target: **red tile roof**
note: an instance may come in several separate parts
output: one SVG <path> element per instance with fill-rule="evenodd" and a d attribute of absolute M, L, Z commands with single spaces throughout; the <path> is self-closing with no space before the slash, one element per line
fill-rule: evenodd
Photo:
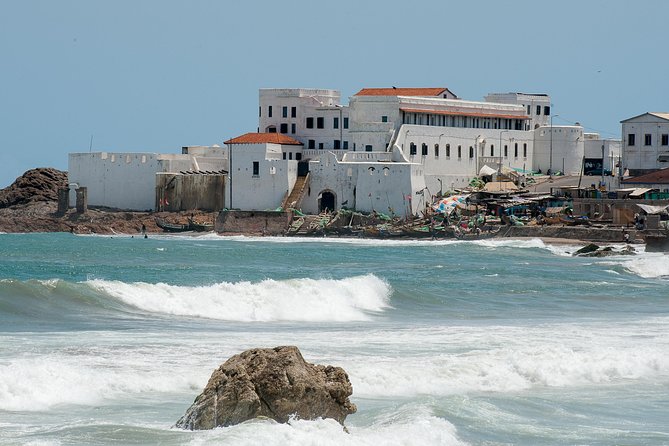
<path fill-rule="evenodd" d="M 525 115 L 500 114 L 494 113 L 486 113 L 463 111 L 447 111 L 439 110 L 417 109 L 400 108 L 401 111 L 411 113 L 421 113 L 428 114 L 460 116 L 488 117 L 492 118 L 517 119 L 526 120 L 531 118 Z"/>
<path fill-rule="evenodd" d="M 224 142 L 226 144 L 262 144 L 269 143 L 287 145 L 303 145 L 302 143 L 286 135 L 279 133 L 247 133 Z"/>
<path fill-rule="evenodd" d="M 630 178 L 623 180 L 623 184 L 669 184 L 669 168 L 664 168 L 664 169 Z"/>
<path fill-rule="evenodd" d="M 434 97 L 441 96 L 443 92 L 448 91 L 448 88 L 364 88 L 354 95 L 357 96 L 407 96 Z"/>

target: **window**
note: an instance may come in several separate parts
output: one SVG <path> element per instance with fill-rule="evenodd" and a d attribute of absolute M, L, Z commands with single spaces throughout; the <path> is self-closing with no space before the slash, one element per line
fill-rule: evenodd
<path fill-rule="evenodd" d="M 461 156 L 462 154 L 461 145 L 458 145 L 458 157 L 459 159 L 463 156 Z"/>
<path fill-rule="evenodd" d="M 261 106 L 259 106 L 259 117 L 263 116 L 262 115 L 261 110 Z"/>
<path fill-rule="evenodd" d="M 292 160 L 293 158 L 293 152 L 289 152 L 289 160 Z"/>
<path fill-rule="evenodd" d="M 514 146 L 514 158 L 518 158 L 518 143 L 515 143 Z"/>
<path fill-rule="evenodd" d="M 645 146 L 649 146 L 652 145 L 652 138 L 651 134 L 645 134 L 644 137 L 644 144 Z"/>
<path fill-rule="evenodd" d="M 523 143 L 523 157 L 526 158 L 527 158 L 527 143 Z"/>
<path fill-rule="evenodd" d="M 635 146 L 635 134 L 628 134 L 628 146 Z"/>
<path fill-rule="evenodd" d="M 257 177 L 258 175 L 259 177 L 259 162 L 257 161 L 253 161 L 253 168 L 252 166 L 253 172 L 253 176 Z"/>
<path fill-rule="evenodd" d="M 348 150 L 348 141 L 344 140 L 346 141 L 343 141 L 343 150 Z"/>
<path fill-rule="evenodd" d="M 286 152 L 283 152 L 283 160 L 286 160 L 286 154 L 287 156 Z"/>
<path fill-rule="evenodd" d="M 308 141 L 308 149 L 315 149 L 315 140 L 311 139 L 309 140 Z"/>
<path fill-rule="evenodd" d="M 549 116 L 550 114 L 550 106 L 544 106 L 544 115 Z"/>
<path fill-rule="evenodd" d="M 415 155 L 417 154 L 417 150 L 416 146 L 412 141 L 410 144 L 410 155 Z"/>
<path fill-rule="evenodd" d="M 669 134 L 662 134 L 661 137 L 661 145 L 664 146 L 665 146 L 669 145 Z"/>
<path fill-rule="evenodd" d="M 268 117 L 270 117 L 271 119 L 272 115 L 272 106 L 268 106 Z"/>
<path fill-rule="evenodd" d="M 440 145 L 436 144 L 434 146 L 434 154 L 435 158 L 438 158 L 439 156 L 439 146 Z"/>
<path fill-rule="evenodd" d="M 344 129 L 348 129 L 349 127 L 349 119 L 348 117 L 344 117 L 343 120 L 343 127 Z"/>
<path fill-rule="evenodd" d="M 469 149 L 469 159 L 474 158 L 474 150 L 473 146 L 470 146 Z"/>
<path fill-rule="evenodd" d="M 319 129 L 323 129 L 324 127 L 324 118 L 322 117 L 317 117 L 317 128 Z"/>
<path fill-rule="evenodd" d="M 541 107 L 542 106 L 538 105 L 536 107 L 536 115 L 541 115 Z"/>
<path fill-rule="evenodd" d="M 288 125 L 287 123 L 284 123 L 280 124 L 280 133 L 284 133 L 282 134 L 288 133 Z"/>
<path fill-rule="evenodd" d="M 373 150 L 373 146 L 371 145 L 365 145 L 365 151 L 367 152 L 371 152 Z"/>
<path fill-rule="evenodd" d="M 291 133 L 294 134 L 296 133 L 296 125 L 297 124 L 293 123 L 291 125 Z"/>
<path fill-rule="evenodd" d="M 424 156 L 428 155 L 428 145 L 425 143 L 423 143 L 422 146 L 422 156 Z"/>
<path fill-rule="evenodd" d="M 324 149 L 324 145 L 323 143 L 319 143 L 318 145 L 318 149 L 322 150 Z"/>
<path fill-rule="evenodd" d="M 282 109 L 282 116 L 283 118 L 287 118 L 288 116 L 288 108 L 287 106 L 283 106 Z"/>
<path fill-rule="evenodd" d="M 333 127 L 334 129 L 338 129 L 339 127 L 339 119 L 338 117 L 334 117 L 333 120 Z"/>
<path fill-rule="evenodd" d="M 449 158 L 450 158 L 450 144 L 446 144 L 446 157 Z"/>
<path fill-rule="evenodd" d="M 302 158 L 302 153 L 298 152 L 296 152 L 295 155 L 295 160 L 300 161 Z"/>
<path fill-rule="evenodd" d="M 490 156 L 493 157 L 494 155 L 494 145 L 491 145 L 490 150 Z"/>
<path fill-rule="evenodd" d="M 314 127 L 314 118 L 312 117 L 307 117 L 306 120 L 306 128 L 311 129 L 315 128 Z"/>
<path fill-rule="evenodd" d="M 388 121 L 388 116 L 382 116 L 382 121 L 383 123 L 387 123 Z"/>
<path fill-rule="evenodd" d="M 508 145 L 504 145 L 504 157 L 508 157 Z"/>
<path fill-rule="evenodd" d="M 268 128 L 268 133 L 276 133 L 276 127 L 274 126 L 272 126 Z"/>
<path fill-rule="evenodd" d="M 340 148 L 340 144 L 341 144 L 340 140 L 334 140 L 334 150 L 339 150 Z"/>
<path fill-rule="evenodd" d="M 529 105 L 527 105 L 527 114 L 530 115 L 531 113 L 531 106 Z"/>
<path fill-rule="evenodd" d="M 292 107 L 291 108 L 291 118 L 296 118 L 296 107 L 294 106 Z"/>

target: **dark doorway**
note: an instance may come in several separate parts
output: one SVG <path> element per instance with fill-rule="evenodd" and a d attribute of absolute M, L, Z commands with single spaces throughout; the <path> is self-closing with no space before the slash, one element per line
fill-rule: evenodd
<path fill-rule="evenodd" d="M 335 203 L 336 199 L 334 193 L 330 191 L 323 191 L 320 198 L 319 203 L 319 212 L 327 211 L 335 211 Z"/>
<path fill-rule="evenodd" d="M 304 160 L 306 161 L 302 161 L 298 162 L 298 176 L 306 176 L 309 172 L 309 160 Z M 301 155 L 299 152 L 295 155 L 297 160 L 297 154 L 299 154 L 301 159 Z"/>

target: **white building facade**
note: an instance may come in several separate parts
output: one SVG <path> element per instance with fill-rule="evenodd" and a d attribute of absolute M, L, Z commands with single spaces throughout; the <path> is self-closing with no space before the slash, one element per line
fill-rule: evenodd
<path fill-rule="evenodd" d="M 215 171 L 225 171 L 228 167 L 226 158 L 220 147 L 212 147 L 211 153 L 201 147 L 199 155 L 185 154 L 132 153 L 116 152 L 70 153 L 68 157 L 68 178 L 71 190 L 70 202 L 74 203 L 74 188 L 87 187 L 88 205 L 140 211 L 156 210 L 156 174 L 162 173 L 197 172 L 202 170 Z"/>
<path fill-rule="evenodd" d="M 669 113 L 659 113 L 649 112 L 622 121 L 622 162 L 624 169 L 629 170 L 631 176 L 645 174 L 668 166 L 669 160 Z"/>
<path fill-rule="evenodd" d="M 298 163 L 302 158 L 302 143 L 285 135 L 274 133 L 248 133 L 224 142 L 228 147 L 228 153 L 230 161 L 230 167 L 226 201 L 228 208 L 249 211 L 273 210 L 278 208 L 294 186 L 297 178 L 297 169 Z"/>
<path fill-rule="evenodd" d="M 306 149 L 332 150 L 349 150 L 348 130 L 349 126 L 349 116 L 348 107 L 340 105 L 340 92 L 336 90 L 296 88 L 298 89 L 261 89 L 259 93 L 259 133 L 279 133 L 287 135 L 301 142 Z"/>

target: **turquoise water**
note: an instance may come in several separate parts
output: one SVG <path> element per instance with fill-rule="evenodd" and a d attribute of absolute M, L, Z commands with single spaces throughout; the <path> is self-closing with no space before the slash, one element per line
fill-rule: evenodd
<path fill-rule="evenodd" d="M 111 444 L 195 444 L 444 445 L 669 444 L 669 256 L 653 253 L 597 259 L 569 256 L 577 247 L 547 245 L 538 240 L 501 240 L 473 242 L 359 240 L 154 236 L 147 239 L 124 237 L 92 237 L 67 234 L 0 234 L 0 444 L 70 445 Z M 270 347 L 296 344 L 309 362 L 342 366 L 350 376 L 358 412 L 347 417 L 348 435 L 333 420 L 294 421 L 285 426 L 262 420 L 205 432 L 189 432 L 171 428 L 204 386 L 211 372 L 230 356 L 250 347 Z"/>

